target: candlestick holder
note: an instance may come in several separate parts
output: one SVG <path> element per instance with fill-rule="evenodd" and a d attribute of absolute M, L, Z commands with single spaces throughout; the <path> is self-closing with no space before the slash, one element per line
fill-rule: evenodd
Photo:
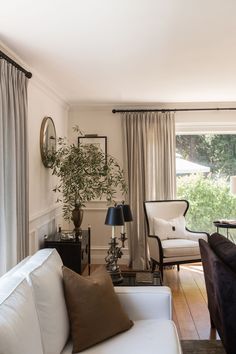
<path fill-rule="evenodd" d="M 107 225 L 111 225 L 112 227 L 112 235 L 111 239 L 109 243 L 110 246 L 108 250 L 107 255 L 105 258 L 106 264 L 106 268 L 110 275 L 114 284 L 122 282 L 123 278 L 121 274 L 119 266 L 117 264 L 119 258 L 121 258 L 122 254 L 123 254 L 115 236 L 115 226 L 120 226 L 124 225 L 124 219 L 123 212 L 121 208 L 115 205 L 114 207 L 109 207 L 107 213 L 105 223 Z"/>
<path fill-rule="evenodd" d="M 120 268 L 117 263 L 119 258 L 121 258 L 123 254 L 120 247 L 116 237 L 112 238 L 112 236 L 109 243 L 110 247 L 108 250 L 107 255 L 105 258 L 106 264 L 106 268 L 110 275 L 114 284 L 122 282 L 123 278 L 121 274 Z"/>

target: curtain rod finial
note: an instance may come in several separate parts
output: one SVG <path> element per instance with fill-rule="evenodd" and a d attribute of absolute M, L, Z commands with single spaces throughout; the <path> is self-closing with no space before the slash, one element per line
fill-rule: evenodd
<path fill-rule="evenodd" d="M 113 109 L 112 112 L 113 113 L 115 114 L 116 113 L 116 109 Z"/>

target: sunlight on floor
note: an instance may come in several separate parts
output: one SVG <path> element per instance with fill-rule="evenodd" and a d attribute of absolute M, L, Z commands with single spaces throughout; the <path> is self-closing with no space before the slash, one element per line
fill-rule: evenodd
<path fill-rule="evenodd" d="M 202 262 L 198 262 L 194 263 L 180 265 L 180 272 L 177 271 L 176 267 L 164 270 L 164 284 L 170 287 L 172 291 L 173 307 L 173 319 L 177 327 L 180 338 L 186 340 L 203 340 L 214 339 L 218 340 L 219 336 L 215 329 L 211 328 L 209 313 L 207 305 L 207 297 Z"/>
<path fill-rule="evenodd" d="M 196 265 L 195 263 L 194 265 L 190 265 L 186 266 L 181 265 L 181 269 L 183 269 L 187 270 L 191 272 L 195 272 L 198 273 L 203 274 L 203 268 L 202 264 Z"/>

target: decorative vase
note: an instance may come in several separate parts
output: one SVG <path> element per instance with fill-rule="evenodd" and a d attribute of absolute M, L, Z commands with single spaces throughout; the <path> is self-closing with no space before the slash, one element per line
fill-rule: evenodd
<path fill-rule="evenodd" d="M 76 238 L 80 237 L 82 232 L 81 227 L 80 228 L 83 218 L 83 210 L 79 205 L 75 205 L 75 207 L 72 212 L 72 216 L 71 219 L 73 222 L 75 227 L 74 228 Z"/>

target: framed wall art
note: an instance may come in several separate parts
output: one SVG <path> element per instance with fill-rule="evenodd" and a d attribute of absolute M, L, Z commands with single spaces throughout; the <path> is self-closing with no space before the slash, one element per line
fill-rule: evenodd
<path fill-rule="evenodd" d="M 87 135 L 80 137 L 78 137 L 78 144 L 92 144 L 99 148 L 105 155 L 107 158 L 107 136 L 100 136 L 93 134 L 95 135 L 90 134 L 92 135 Z"/>

